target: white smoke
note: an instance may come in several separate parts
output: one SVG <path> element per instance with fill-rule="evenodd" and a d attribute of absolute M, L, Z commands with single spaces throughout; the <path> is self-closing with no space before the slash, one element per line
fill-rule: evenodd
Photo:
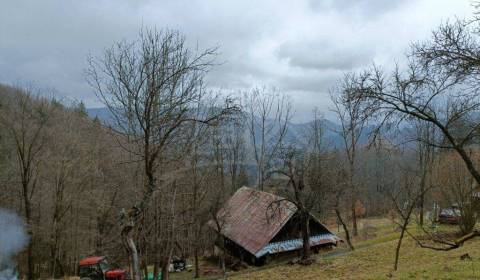
<path fill-rule="evenodd" d="M 13 212 L 0 208 L 0 280 L 10 280 L 17 279 L 15 262 L 11 259 L 18 253 L 28 244 L 29 238 L 25 230 L 25 224 L 21 218 Z"/>

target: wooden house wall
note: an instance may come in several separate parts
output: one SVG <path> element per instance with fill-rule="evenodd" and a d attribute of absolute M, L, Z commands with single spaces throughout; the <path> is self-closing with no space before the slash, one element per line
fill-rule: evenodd
<path fill-rule="evenodd" d="M 294 217 L 290 219 L 280 231 L 274 236 L 270 242 L 276 242 L 288 240 L 293 239 L 301 238 L 301 225 L 299 221 L 298 217 L 294 216 Z M 316 235 L 324 233 L 328 233 L 328 231 L 323 225 L 319 224 L 316 220 L 312 218 L 309 224 L 310 232 L 310 236 Z"/>

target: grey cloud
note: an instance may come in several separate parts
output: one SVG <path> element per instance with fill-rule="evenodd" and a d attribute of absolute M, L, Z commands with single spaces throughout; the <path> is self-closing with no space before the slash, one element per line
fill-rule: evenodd
<path fill-rule="evenodd" d="M 336 69 L 334 70 L 351 70 L 357 67 L 367 64 L 372 61 L 374 48 L 365 49 L 361 46 L 349 44 L 347 41 L 345 44 L 340 45 L 327 41 L 320 41 L 316 42 L 289 42 L 281 45 L 277 50 L 278 59 L 286 59 L 291 66 L 309 69 L 322 70 Z"/>
<path fill-rule="evenodd" d="M 310 0 L 309 3 L 313 10 L 318 11 L 333 10 L 337 12 L 343 13 L 356 14 L 357 16 L 366 17 L 366 20 L 369 20 L 368 17 L 381 15 L 386 12 L 393 10 L 401 4 L 406 4 L 409 0 Z"/>
<path fill-rule="evenodd" d="M 398 50 L 406 47 L 415 35 L 418 26 L 432 28 L 442 19 L 470 6 L 469 0 L 454 1 L 446 0 L 393 1 L 375 0 L 301 0 L 297 1 L 279 0 L 257 1 L 253 0 L 233 1 L 203 0 L 97 0 L 74 1 L 70 0 L 17 0 L 3 2 L 0 11 L 0 82 L 32 81 L 42 87 L 55 87 L 61 96 L 85 101 L 88 106 L 95 107 L 101 105 L 84 79 L 83 70 L 87 67 L 86 58 L 88 54 L 99 55 L 105 48 L 122 39 L 131 40 L 136 38 L 141 27 L 174 28 L 184 33 L 191 46 L 203 48 L 214 46 L 220 46 L 218 60 L 222 64 L 212 69 L 207 78 L 209 86 L 216 88 L 248 88 L 254 85 L 262 84 L 279 87 L 289 94 L 295 95 L 298 104 L 325 104 L 324 94 L 319 97 L 318 92 L 325 93 L 342 73 L 364 66 L 379 58 L 395 56 Z M 391 30 L 406 30 L 399 39 Z M 422 17 L 412 15 L 412 11 L 422 13 Z M 313 98 L 306 102 L 303 98 Z"/>
<path fill-rule="evenodd" d="M 319 92 L 328 92 L 339 78 L 341 75 L 341 73 L 337 71 L 329 71 L 327 72 L 312 72 L 307 74 L 301 73 L 303 74 L 286 75 L 281 77 L 278 84 L 280 88 L 286 91 L 296 91 Z"/>

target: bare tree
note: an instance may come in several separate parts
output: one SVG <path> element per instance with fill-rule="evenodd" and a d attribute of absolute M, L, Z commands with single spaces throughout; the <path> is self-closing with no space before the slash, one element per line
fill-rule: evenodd
<path fill-rule="evenodd" d="M 206 206 L 209 189 L 207 186 L 211 183 L 211 178 L 209 170 L 209 162 L 207 150 L 211 150 L 208 142 L 211 131 L 211 129 L 201 124 L 200 125 L 194 124 L 193 127 L 195 140 L 191 147 L 191 151 L 189 153 L 189 171 L 191 190 L 190 211 L 188 212 L 190 216 L 193 234 L 193 239 L 191 240 L 193 249 L 195 273 L 194 274 L 194 278 L 200 278 L 200 273 L 199 258 L 202 233 L 205 225 L 210 217 L 208 206 Z"/>
<path fill-rule="evenodd" d="M 122 234 L 131 255 L 135 280 L 140 280 L 139 258 L 132 234 L 138 218 L 148 206 L 152 194 L 158 188 L 157 171 L 165 149 L 181 131 L 181 127 L 186 123 L 194 121 L 209 123 L 217 120 L 233 108 L 221 109 L 204 119 L 196 119 L 191 111 L 198 106 L 207 94 L 203 85 L 203 77 L 212 65 L 216 49 L 209 49 L 199 52 L 193 52 L 188 49 L 183 36 L 175 31 L 142 30 L 138 41 L 132 43 L 121 42 L 106 50 L 103 58 L 89 58 L 90 67 L 87 71 L 88 81 L 96 91 L 99 97 L 109 109 L 116 121 L 115 129 L 127 137 L 129 145 L 124 145 L 125 149 L 142 160 L 144 164 L 145 181 L 143 194 L 138 203 L 128 211 L 123 211 L 123 223 Z"/>
<path fill-rule="evenodd" d="M 113 222 L 117 216 L 103 208 L 115 208 L 130 204 L 132 196 L 130 190 L 125 188 L 133 181 L 131 171 L 124 165 L 116 165 L 125 155 L 123 150 L 111 146 L 112 138 L 107 129 L 85 116 L 84 112 L 75 103 L 70 105 L 50 98 L 44 99 L 33 94 L 30 88 L 24 89 L 16 87 L 0 86 L 0 127 L 2 152 L 10 160 L 2 164 L 2 171 L 0 175 L 0 186 L 4 191 L 0 196 L 2 206 L 24 213 L 31 236 L 29 246 L 18 260 L 19 271 L 23 274 L 29 274 L 29 263 L 33 263 L 34 278 L 69 275 L 77 273 L 79 259 L 96 251 L 109 256 L 115 263 L 125 250 L 119 249 L 119 230 Z M 24 186 L 27 190 L 25 208 Z"/>
<path fill-rule="evenodd" d="M 398 267 L 398 264 L 402 242 L 411 220 L 414 209 L 417 207 L 419 201 L 424 195 L 426 189 L 422 190 L 417 188 L 418 183 L 414 181 L 416 178 L 407 172 L 403 175 L 402 182 L 395 182 L 392 184 L 400 185 L 400 188 L 391 187 L 386 189 L 389 190 L 385 192 L 390 199 L 399 218 L 399 221 L 395 220 L 394 221 L 400 228 L 400 234 L 395 251 L 394 267 L 392 268 L 396 271 Z"/>
<path fill-rule="evenodd" d="M 216 233 L 215 244 L 219 245 L 221 250 L 220 265 L 222 269 L 223 279 L 226 279 L 226 255 L 225 240 L 223 235 L 225 230 L 226 223 L 230 216 L 231 210 L 224 205 L 225 199 L 224 193 L 220 191 L 215 193 L 211 198 L 209 212 L 212 219 L 211 222 Z"/>
<path fill-rule="evenodd" d="M 417 163 L 411 160 L 405 154 L 405 149 L 400 150 L 395 147 L 384 147 L 380 141 L 376 145 L 378 156 L 381 166 L 378 171 L 377 176 L 377 182 L 379 191 L 386 196 L 392 205 L 393 211 L 392 221 L 398 226 L 400 233 L 395 250 L 395 254 L 393 270 L 397 271 L 400 253 L 403 240 L 406 234 L 411 235 L 408 231 L 408 227 L 412 222 L 414 211 L 418 206 L 419 202 L 423 199 L 426 192 L 431 189 L 432 185 L 421 185 L 424 179 L 423 172 L 417 172 Z"/>
<path fill-rule="evenodd" d="M 162 261 L 162 280 L 169 280 L 169 269 L 174 248 L 175 244 L 176 232 L 176 222 L 177 216 L 175 211 L 177 190 L 176 186 L 176 181 L 174 181 L 172 185 L 172 195 L 170 201 L 171 205 L 170 210 L 168 214 L 167 221 L 167 230 L 165 234 L 165 243 Z"/>
<path fill-rule="evenodd" d="M 284 166 L 280 169 L 274 170 L 275 173 L 285 176 L 287 180 L 287 186 L 281 190 L 284 199 L 274 202 L 270 205 L 269 210 L 273 210 L 273 214 L 282 205 L 282 201 L 286 200 L 296 206 L 296 215 L 298 219 L 303 244 L 302 249 L 302 259 L 305 264 L 310 263 L 310 223 L 313 211 L 319 214 L 324 212 L 329 187 L 326 182 L 325 161 L 327 160 L 324 139 L 324 129 L 322 123 L 323 119 L 319 116 L 317 110 L 314 113 L 314 119 L 305 136 L 306 141 L 302 143 L 296 143 L 298 146 L 288 146 L 282 150 L 281 159 Z"/>
<path fill-rule="evenodd" d="M 330 182 L 332 182 L 332 190 L 333 204 L 332 206 L 337 219 L 337 223 L 341 225 L 344 232 L 347 244 L 351 251 L 355 249 L 352 242 L 349 228 L 348 227 L 347 222 L 342 213 L 344 198 L 349 189 L 348 186 L 348 176 L 346 176 L 345 170 L 342 166 L 341 162 L 337 159 L 333 159 L 331 162 L 331 167 Z M 350 205 L 347 206 L 350 208 Z"/>
<path fill-rule="evenodd" d="M 480 106 L 480 100 L 475 87 L 476 75 L 474 66 L 467 67 L 466 62 L 462 62 L 459 57 L 451 58 L 454 52 L 447 47 L 464 46 L 465 55 L 469 54 L 476 45 L 474 40 L 470 38 L 467 28 L 460 23 L 443 25 L 435 32 L 432 41 L 416 45 L 412 50 L 407 69 L 403 71 L 397 66 L 392 75 L 388 77 L 377 66 L 356 76 L 353 82 L 354 87 L 349 95 L 349 99 L 362 101 L 366 112 L 370 113 L 374 111 L 379 120 L 380 125 L 394 124 L 398 126 L 402 122 L 412 119 L 428 123 L 435 127 L 442 136 L 441 140 L 433 139 L 427 144 L 444 149 L 452 149 L 459 154 L 476 181 L 480 183 L 480 174 L 469 156 L 468 146 L 476 139 L 480 125 L 474 114 Z"/>
<path fill-rule="evenodd" d="M 245 166 L 246 152 L 245 133 L 244 135 L 245 127 L 245 123 L 244 125 L 245 117 L 241 114 L 237 114 L 228 122 L 224 122 L 223 140 L 225 148 L 225 159 L 228 171 L 229 179 L 231 186 L 230 192 L 234 192 L 241 187 L 242 182 L 241 173 Z"/>
<path fill-rule="evenodd" d="M 355 81 L 355 77 L 348 74 L 344 76 L 344 77 L 341 83 L 336 90 L 332 91 L 331 96 L 334 106 L 333 112 L 334 111 L 340 121 L 341 128 L 337 133 L 341 136 L 343 143 L 343 147 L 348 163 L 348 191 L 350 202 L 350 208 L 352 220 L 353 235 L 358 236 L 357 215 L 355 205 L 357 201 L 359 193 L 359 185 L 360 183 L 356 175 L 357 171 L 357 151 L 359 147 L 359 143 L 360 139 L 363 135 L 364 128 L 370 115 L 363 110 L 363 103 L 358 99 L 350 99 L 351 93 L 354 89 Z"/>
<path fill-rule="evenodd" d="M 435 146 L 428 144 L 433 142 L 435 138 L 435 127 L 428 123 L 419 122 L 415 122 L 415 127 L 417 139 L 417 148 L 418 162 L 420 173 L 421 180 L 420 181 L 420 190 L 421 196 L 419 200 L 419 223 L 422 227 L 424 224 L 425 200 L 425 195 L 427 194 L 426 189 L 429 188 L 428 186 L 432 184 L 431 179 L 432 170 L 434 165 L 435 159 Z"/>
<path fill-rule="evenodd" d="M 289 122 L 291 118 L 291 106 L 288 98 L 284 95 L 278 94 L 275 89 L 269 89 L 265 88 L 255 88 L 245 94 L 245 102 L 244 106 L 250 135 L 250 139 L 253 145 L 254 157 L 257 167 L 257 184 L 260 190 L 264 189 L 265 181 L 269 179 L 275 160 L 279 154 L 286 136 Z"/>
<path fill-rule="evenodd" d="M 306 261 L 310 259 L 310 231 L 311 211 L 317 202 L 316 197 L 317 199 L 316 193 L 307 188 L 305 184 L 305 174 L 306 170 L 304 160 L 298 151 L 293 146 L 285 149 L 283 156 L 284 169 L 275 171 L 287 177 L 288 181 L 287 190 L 283 195 L 286 199 L 279 200 L 272 203 L 269 207 L 275 213 L 276 208 L 280 206 L 282 201 L 286 200 L 294 204 L 297 210 L 296 214 L 298 217 L 301 231 L 301 235 L 303 244 L 302 249 L 302 260 Z"/>
<path fill-rule="evenodd" d="M 457 154 L 446 152 L 439 156 L 434 172 L 435 176 L 435 183 L 439 185 L 441 197 L 443 198 L 445 203 L 449 203 L 445 206 L 453 207 L 452 211 L 456 211 L 460 212 L 452 214 L 459 214 L 460 218 L 458 225 L 462 234 L 469 234 L 474 230 L 477 220 L 478 213 L 477 192 L 477 185 L 473 178 L 467 170 Z M 478 161 L 478 155 L 472 155 L 477 163 Z"/>
<path fill-rule="evenodd" d="M 361 101 L 366 114 L 372 114 L 377 118 L 379 126 L 378 132 L 383 128 L 390 126 L 400 127 L 405 121 L 416 120 L 429 124 L 435 128 L 441 136 L 430 140 L 427 144 L 443 150 L 452 150 L 459 155 L 469 172 L 477 183 L 480 183 L 480 174 L 469 152 L 471 145 L 477 142 L 480 122 L 476 113 L 480 107 L 480 98 L 478 94 L 479 52 L 480 46 L 478 40 L 478 20 L 471 23 L 463 21 L 457 21 L 453 23 L 446 23 L 434 31 L 431 40 L 414 45 L 408 58 L 408 64 L 405 69 L 397 66 L 394 70 L 392 75 L 388 75 L 376 66 L 355 76 L 354 83 L 354 88 L 349 95 L 349 99 Z M 465 236 L 456 241 L 441 243 L 451 249 L 457 248 L 467 240 L 480 234 L 475 232 L 469 236 Z"/>
<path fill-rule="evenodd" d="M 15 150 L 15 157 L 17 166 L 16 171 L 20 180 L 20 185 L 28 234 L 32 240 L 34 235 L 33 228 L 33 210 L 32 201 L 37 189 L 40 170 L 43 158 L 42 156 L 48 139 L 47 128 L 49 119 L 51 115 L 51 107 L 48 100 L 34 96 L 32 90 L 28 88 L 22 89 L 15 89 L 14 94 L 4 99 L 4 103 L 1 104 L 0 125 L 4 128 L 5 132 L 13 142 L 13 146 Z M 28 244 L 27 251 L 27 279 L 31 280 L 35 279 L 33 254 L 34 244 L 33 240 Z"/>
<path fill-rule="evenodd" d="M 65 235 L 66 227 L 65 222 L 69 217 L 68 215 L 72 208 L 75 199 L 79 199 L 81 193 L 85 190 L 85 186 L 91 178 L 90 174 L 94 172 L 93 161 L 94 153 L 90 152 L 95 148 L 88 146 L 89 142 L 84 140 L 85 133 L 84 120 L 80 118 L 78 113 L 74 113 L 68 110 L 58 108 L 52 112 L 51 122 L 56 125 L 48 129 L 50 139 L 47 144 L 48 152 L 45 157 L 44 169 L 49 171 L 43 177 L 44 182 L 50 186 L 46 192 L 51 195 L 51 201 L 52 208 L 51 215 L 50 266 L 52 278 L 64 276 L 64 268 L 60 255 L 62 240 Z"/>

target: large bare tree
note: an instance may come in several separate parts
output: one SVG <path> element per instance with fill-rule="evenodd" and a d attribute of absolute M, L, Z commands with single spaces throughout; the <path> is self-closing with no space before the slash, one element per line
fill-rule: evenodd
<path fill-rule="evenodd" d="M 292 115 L 291 105 L 286 95 L 279 94 L 275 89 L 264 88 L 255 88 L 245 94 L 245 102 L 244 106 L 250 135 L 250 139 L 253 146 L 254 158 L 257 170 L 257 184 L 260 190 L 264 189 L 265 181 L 269 179 L 272 173 L 274 166 L 274 161 L 278 158 L 286 136 L 290 119 Z"/>
<path fill-rule="evenodd" d="M 480 43 L 478 39 L 478 21 L 468 22 L 459 20 L 455 22 L 443 24 L 433 32 L 433 36 L 430 40 L 413 45 L 405 67 L 396 66 L 392 74 L 387 74 L 377 66 L 356 75 L 348 99 L 361 101 L 365 114 L 373 114 L 379 125 L 378 133 L 382 128 L 395 127 L 401 127 L 407 121 L 416 120 L 434 127 L 441 137 L 425 138 L 420 139 L 431 146 L 445 150 L 451 150 L 458 154 L 475 181 L 480 185 L 480 173 L 471 155 L 470 151 L 473 144 L 478 142 L 480 123 L 477 113 L 480 107 L 480 98 L 478 92 L 480 88 L 478 76 L 480 72 Z M 454 242 L 448 243 L 450 248 L 458 248 L 466 239 L 462 238 Z"/>
<path fill-rule="evenodd" d="M 158 167 L 167 146 L 182 133 L 181 127 L 188 122 L 197 121 L 205 123 L 211 123 L 227 113 L 228 109 L 216 108 L 215 112 L 204 119 L 196 119 L 192 111 L 199 107 L 207 94 L 203 82 L 204 75 L 212 67 L 216 49 L 212 48 L 201 51 L 191 51 L 187 46 L 184 37 L 179 32 L 168 30 L 142 29 L 138 40 L 131 42 L 120 42 L 105 51 L 104 56 L 99 58 L 90 58 L 87 73 L 88 80 L 100 98 L 110 111 L 116 122 L 114 128 L 129 140 L 124 146 L 129 152 L 137 156 L 144 164 L 145 183 L 142 196 L 134 206 L 123 214 L 122 233 L 131 256 L 135 280 L 140 280 L 139 258 L 132 234 L 138 218 L 148 206 L 153 193 L 159 186 L 157 175 Z M 209 108 L 216 107 L 212 103 Z"/>

